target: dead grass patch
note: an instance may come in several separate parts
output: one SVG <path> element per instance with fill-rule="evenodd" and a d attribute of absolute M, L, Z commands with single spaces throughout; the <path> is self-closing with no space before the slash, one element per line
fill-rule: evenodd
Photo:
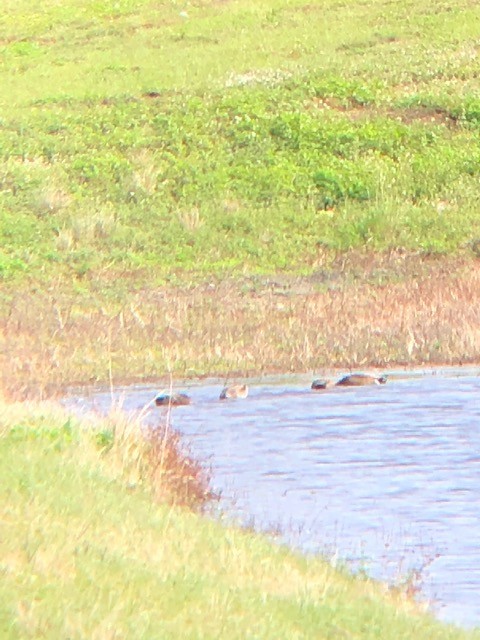
<path fill-rule="evenodd" d="M 192 457 L 185 449 L 179 434 L 166 423 L 159 428 L 149 428 L 145 436 L 146 444 L 146 457 L 148 468 L 149 482 L 153 489 L 155 498 L 165 502 L 165 493 L 168 497 L 168 501 L 180 505 L 199 509 L 218 497 L 209 489 L 210 477 L 204 466 Z"/>
<path fill-rule="evenodd" d="M 44 396 L 60 390 L 67 384 L 104 382 L 113 379 L 116 383 L 168 378 L 169 374 L 187 376 L 318 371 L 331 368 L 382 367 L 473 363 L 480 361 L 480 262 L 473 260 L 466 261 L 396 255 L 382 260 L 359 254 L 343 256 L 308 278 L 252 278 L 239 282 L 212 282 L 183 289 L 150 287 L 127 294 L 114 304 L 93 294 L 81 301 L 60 285 L 55 292 L 17 293 L 6 306 L 0 320 L 2 384 L 5 393 L 20 397 Z"/>
<path fill-rule="evenodd" d="M 159 502 L 200 510 L 217 497 L 210 489 L 210 472 L 203 464 L 192 457 L 179 435 L 171 426 L 168 411 L 156 425 L 148 425 L 144 423 L 142 413 L 132 416 L 126 415 L 121 411 L 113 410 L 107 419 L 107 431 L 103 432 L 107 448 L 106 464 L 113 464 L 113 469 L 119 469 L 122 476 L 126 479 L 128 486 L 133 487 L 139 484 L 145 484 L 151 489 L 154 499 Z M 109 442 L 109 433 L 112 433 L 112 443 Z"/>

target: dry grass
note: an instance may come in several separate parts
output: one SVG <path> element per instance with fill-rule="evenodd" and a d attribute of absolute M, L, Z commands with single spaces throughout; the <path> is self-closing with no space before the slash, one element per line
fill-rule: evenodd
<path fill-rule="evenodd" d="M 135 169 L 132 176 L 130 188 L 130 195 L 135 196 L 139 191 L 152 196 L 157 190 L 157 183 L 160 175 L 160 171 L 156 166 L 153 154 L 145 150 L 141 150 L 134 155 L 132 159 Z"/>
<path fill-rule="evenodd" d="M 146 438 L 146 457 L 148 466 L 150 483 L 153 488 L 155 497 L 165 502 L 165 491 L 168 492 L 169 502 L 198 509 L 206 505 L 218 497 L 209 490 L 210 477 L 205 468 L 188 453 L 184 449 L 180 435 L 166 424 L 161 429 L 149 428 Z"/>
<path fill-rule="evenodd" d="M 66 208 L 71 204 L 72 196 L 61 186 L 52 182 L 43 187 L 38 194 L 37 201 L 37 209 L 40 214 L 46 214 L 59 211 L 60 210 Z"/>
<path fill-rule="evenodd" d="M 170 371 L 175 376 L 235 373 L 246 375 L 264 372 L 318 372 L 334 368 L 382 367 L 473 363 L 480 359 L 480 264 L 476 261 L 415 260 L 397 256 L 386 263 L 356 257 L 351 265 L 345 257 L 329 271 L 306 279 L 279 278 L 192 286 L 187 289 L 149 287 L 127 295 L 114 304 L 100 301 L 90 293 L 87 300 L 73 297 L 59 286 L 56 291 L 14 296 L 0 321 L 2 380 L 3 391 L 19 396 L 46 395 L 60 390 L 65 383 L 107 381 L 123 382 L 165 378 Z"/>
<path fill-rule="evenodd" d="M 113 437 L 111 444 L 107 435 L 108 460 L 115 469 L 119 469 L 130 487 L 145 483 L 151 488 L 154 499 L 159 502 L 200 509 L 218 497 L 209 489 L 210 471 L 191 456 L 177 432 L 171 427 L 169 411 L 165 413 L 163 419 L 156 425 L 146 426 L 144 422 L 145 410 L 133 415 L 125 414 L 122 410 L 114 409 L 107 419 Z"/>

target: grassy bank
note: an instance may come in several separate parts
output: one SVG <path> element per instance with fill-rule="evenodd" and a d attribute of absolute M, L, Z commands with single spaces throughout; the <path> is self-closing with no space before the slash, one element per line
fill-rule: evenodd
<path fill-rule="evenodd" d="M 338 4 L 331 0 L 316 6 L 292 1 L 199 3 L 190 7 L 187 18 L 176 4 L 134 0 L 107 5 L 47 2 L 34 11 L 26 1 L 10 5 L 2 31 L 2 125 L 0 132 L 3 222 L 0 273 L 4 280 L 36 278 L 54 281 L 61 274 L 80 281 L 99 274 L 117 278 L 126 271 L 153 270 L 158 282 L 234 273 L 310 272 L 329 253 L 367 246 L 370 251 L 396 250 L 477 254 L 480 231 L 477 210 L 480 158 L 477 144 L 480 108 L 476 87 L 477 43 L 473 24 L 480 16 L 478 7 L 459 1 L 447 3 L 441 12 L 428 3 L 380 2 Z"/>
<path fill-rule="evenodd" d="M 478 361 L 480 349 L 478 330 L 479 181 L 477 61 L 477 5 L 457 0 L 433 7 L 428 2 L 306 3 L 292 0 L 178 3 L 126 0 L 102 3 L 46 0 L 39 9 L 22 0 L 4 3 L 0 37 L 1 120 L 0 125 L 0 329 L 3 388 L 28 391 L 58 388 L 63 382 L 189 375 L 370 366 Z M 406 308 L 387 319 L 387 311 Z"/>
<path fill-rule="evenodd" d="M 463 639 L 479 637 L 435 622 L 402 594 L 390 592 L 381 586 L 334 569 L 321 558 L 305 559 L 250 532 L 220 525 L 168 502 L 164 491 L 160 501 L 151 498 L 158 496 L 158 476 L 138 472 L 152 467 L 139 451 L 138 433 L 130 422 L 129 430 L 116 419 L 108 423 L 78 423 L 55 408 L 45 405 L 10 405 L 0 404 L 0 482 L 1 506 L 0 567 L 0 631 L 2 638 L 186 638 L 294 638 Z M 125 432 L 136 447 L 125 448 Z M 124 437 L 118 448 L 115 439 Z"/>

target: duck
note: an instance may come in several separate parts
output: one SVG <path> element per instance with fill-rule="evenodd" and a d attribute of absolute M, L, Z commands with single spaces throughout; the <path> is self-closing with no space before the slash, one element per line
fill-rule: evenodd
<path fill-rule="evenodd" d="M 155 402 L 156 406 L 178 406 L 187 405 L 191 404 L 191 398 L 187 394 L 183 393 L 173 393 L 169 394 L 164 394 L 160 395 L 155 398 Z"/>
<path fill-rule="evenodd" d="M 360 373 L 356 373 L 352 374 L 349 374 L 343 377 L 335 383 L 335 386 L 361 386 L 379 384 L 386 384 L 387 380 L 387 376 L 383 375 L 378 377 L 371 375 Z"/>
<path fill-rule="evenodd" d="M 226 386 L 221 392 L 219 398 L 221 400 L 227 399 L 246 398 L 249 390 L 247 384 L 233 384 L 235 385 Z"/>
<path fill-rule="evenodd" d="M 312 382 L 311 387 L 311 389 L 316 390 L 323 390 L 329 388 L 334 384 L 331 380 L 323 379 L 316 379 Z"/>

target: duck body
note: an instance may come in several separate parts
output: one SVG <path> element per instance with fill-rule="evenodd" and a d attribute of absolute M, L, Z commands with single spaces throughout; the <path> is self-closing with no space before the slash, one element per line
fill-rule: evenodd
<path fill-rule="evenodd" d="M 336 386 L 361 386 L 377 384 L 385 384 L 387 381 L 387 376 L 382 376 L 378 377 L 366 374 L 356 373 L 354 374 L 350 374 L 343 377 L 336 382 Z"/>
<path fill-rule="evenodd" d="M 234 384 L 236 385 L 231 385 L 224 388 L 221 393 L 219 397 L 220 400 L 228 399 L 245 398 L 248 396 L 248 386 L 245 384 Z"/>
<path fill-rule="evenodd" d="M 155 398 L 155 402 L 156 406 L 178 406 L 187 405 L 191 404 L 191 400 L 189 396 L 183 393 L 174 393 L 170 394 L 164 394 L 160 395 Z"/>
<path fill-rule="evenodd" d="M 311 389 L 316 390 L 323 390 L 329 388 L 333 386 L 333 382 L 331 380 L 321 379 L 316 379 L 312 382 L 311 387 Z"/>

